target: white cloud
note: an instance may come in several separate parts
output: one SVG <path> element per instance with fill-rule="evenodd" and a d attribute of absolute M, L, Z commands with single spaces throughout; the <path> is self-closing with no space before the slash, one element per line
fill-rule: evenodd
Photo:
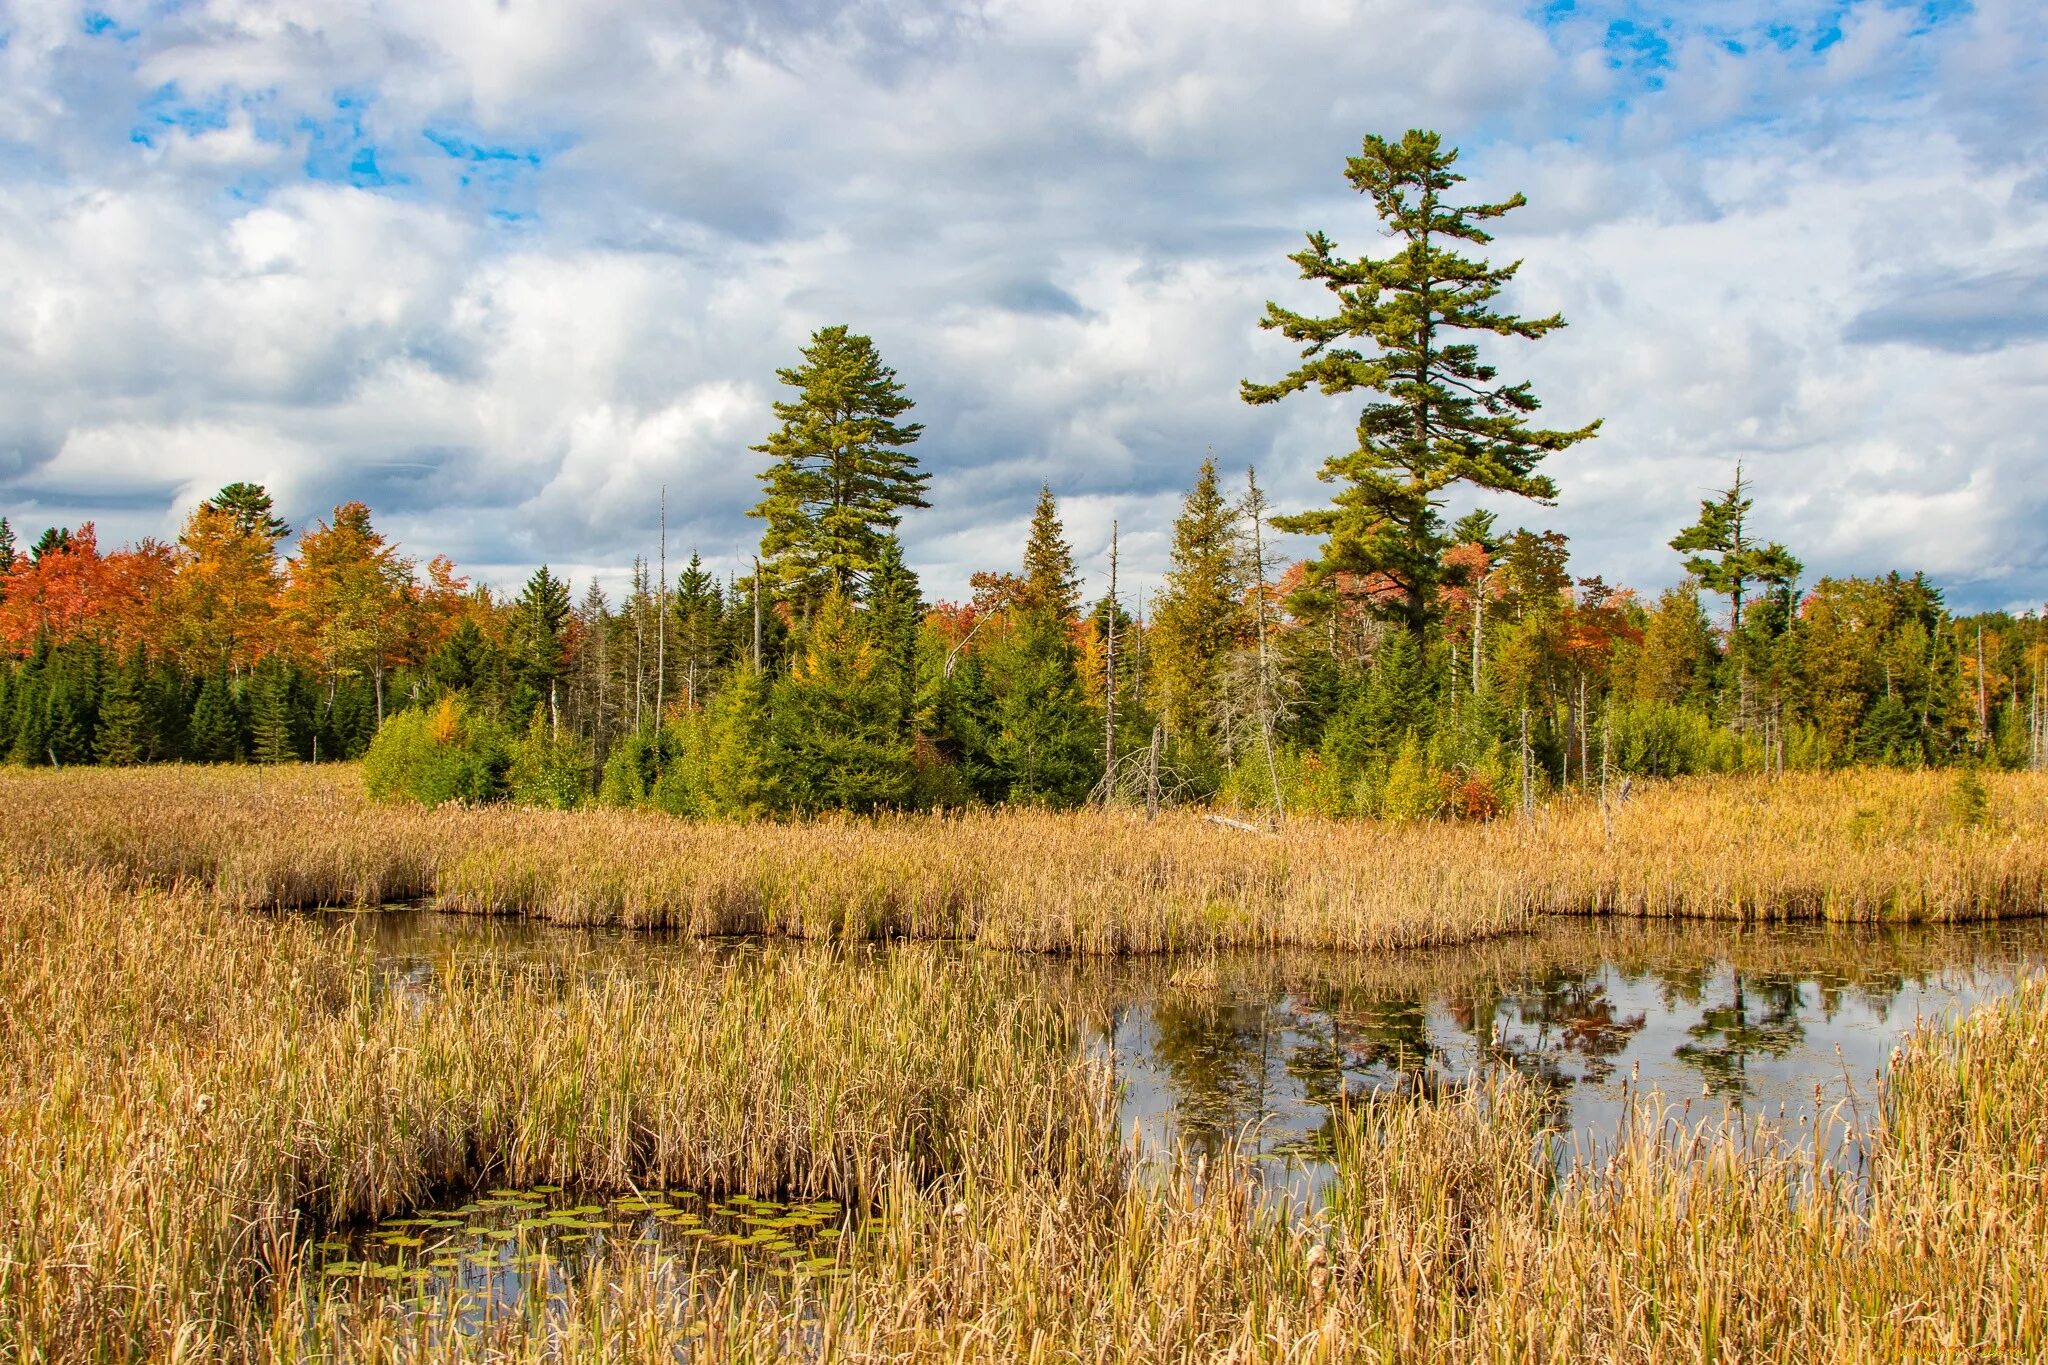
<path fill-rule="evenodd" d="M 1662 543 L 1739 457 L 1758 475 L 1764 520 L 1820 573 L 1928 567 L 1986 603 L 2048 596 L 2038 423 L 2048 341 L 2018 315 L 2047 282 L 2048 96 L 2027 71 L 2048 33 L 2036 8 L 1994 0 L 1918 34 L 1919 11 L 1859 3 L 1815 52 L 1832 9 L 1724 0 L 1651 15 L 1589 3 L 1548 31 L 1521 7 L 1475 0 L 1293 0 L 1289 3 L 706 4 L 684 13 L 631 0 L 585 5 L 207 0 L 175 10 L 109 5 L 115 33 L 91 35 L 67 6 L 26 3 L 0 21 L 0 392 L 0 509 L 99 519 L 109 535 L 163 534 L 208 486 L 260 476 L 301 520 L 358 495 L 413 549 L 487 565 L 622 566 L 652 547 L 655 488 L 671 488 L 671 528 L 723 567 L 744 553 L 774 374 L 816 324 L 845 320 L 872 334 L 920 403 L 937 504 L 904 527 L 933 590 L 957 594 L 973 567 L 1008 567 L 1039 480 L 1067 495 L 1076 543 L 1098 558 L 1113 516 L 1124 524 L 1127 576 L 1157 575 L 1174 497 L 1207 446 L 1229 467 L 1256 460 L 1280 505 L 1325 497 L 1314 467 L 1347 439 L 1356 406 L 1308 396 L 1253 411 L 1236 400 L 1236 380 L 1279 373 L 1289 351 L 1254 328 L 1264 298 L 1310 299 L 1283 256 L 1313 226 L 1358 251 L 1379 238 L 1338 172 L 1361 133 L 1428 123 L 1465 145 L 1474 194 L 1529 192 L 1497 250 L 1527 258 L 1516 302 L 1573 324 L 1542 346 L 1496 348 L 1504 372 L 1533 377 L 1558 423 L 1607 418 L 1602 438 L 1557 460 L 1561 505 L 1500 510 L 1574 535 L 1582 569 L 1655 587 L 1677 568 Z M 1609 53 L 1610 19 L 1656 26 L 1662 56 Z"/>

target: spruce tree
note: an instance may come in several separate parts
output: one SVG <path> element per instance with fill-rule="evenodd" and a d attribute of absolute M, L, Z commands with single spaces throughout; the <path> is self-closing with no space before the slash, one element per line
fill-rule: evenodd
<path fill-rule="evenodd" d="M 560 718 L 560 684 L 568 665 L 566 628 L 571 615 L 570 589 L 566 582 L 553 576 L 544 564 L 528 580 L 514 606 L 515 663 L 520 682 L 532 690 L 532 694 L 547 705 L 552 729 L 558 729 Z"/>
<path fill-rule="evenodd" d="M 687 565 L 678 577 L 672 606 L 674 653 L 682 677 L 685 699 L 692 708 L 703 704 L 713 674 L 719 662 L 724 605 L 717 579 L 704 568 L 698 554 L 694 550 Z"/>
<path fill-rule="evenodd" d="M 814 332 L 798 366 L 778 371 L 780 382 L 798 391 L 795 398 L 773 404 L 780 427 L 755 449 L 773 461 L 759 476 L 767 492 L 750 514 L 766 521 L 761 550 L 764 570 L 780 596 L 807 611 L 828 591 L 852 598 L 874 569 L 886 535 L 898 525 L 902 509 L 929 506 L 924 497 L 929 480 L 908 448 L 922 435 L 922 425 L 896 421 L 914 406 L 870 339 L 837 324 Z"/>
<path fill-rule="evenodd" d="M 111 671 L 101 704 L 95 739 L 95 754 L 98 762 L 107 765 L 131 765 L 145 762 L 154 748 L 146 696 L 147 666 L 145 657 L 139 647 L 123 666 Z"/>
<path fill-rule="evenodd" d="M 217 763 L 238 761 L 241 756 L 239 724 L 225 677 L 216 673 L 208 677 L 202 685 L 192 710 L 187 743 L 189 757 L 196 762 Z"/>
<path fill-rule="evenodd" d="M 750 819 L 773 813 L 782 806 L 783 798 L 770 741 L 769 689 L 763 675 L 749 665 L 741 665 L 728 680 L 712 704 L 708 718 L 710 751 L 706 766 L 709 792 L 715 813 L 728 819 Z"/>
<path fill-rule="evenodd" d="M 899 719 L 900 692 L 876 644 L 869 639 L 846 601 L 833 592 L 820 601 L 802 651 L 787 678 L 778 683 L 773 694 L 773 724 L 778 769 L 789 801 L 803 811 L 847 810 L 863 812 L 908 806 L 912 777 L 910 739 Z"/>
<path fill-rule="evenodd" d="M 1249 588 L 1248 566 L 1236 528 L 1237 513 L 1222 493 L 1213 458 L 1205 459 L 1174 523 L 1170 567 L 1151 622 L 1149 667 L 1156 682 L 1163 722 L 1171 734 L 1209 748 L 1216 739 L 1220 672 L 1224 659 L 1243 644 L 1251 628 L 1245 601 Z"/>
<path fill-rule="evenodd" d="M 1008 604 L 1020 617 L 1038 613 L 1069 623 L 1078 617 L 1081 583 L 1075 569 L 1072 550 L 1064 535 L 1055 500 L 1048 486 L 1042 486 L 1033 514 L 1024 555 L 1023 575 Z"/>
<path fill-rule="evenodd" d="M 257 670 L 251 685 L 251 757 L 258 763 L 278 764 L 296 761 L 298 757 L 291 730 L 286 679 L 279 664 L 267 662 Z"/>
<path fill-rule="evenodd" d="M 1573 430 L 1541 430 L 1527 420 L 1540 406 L 1528 383 L 1502 384 L 1469 337 L 1479 333 L 1536 340 L 1565 324 L 1560 316 L 1527 320 L 1489 307 L 1520 265 L 1495 266 L 1457 254 L 1446 243 L 1486 244 L 1491 238 L 1481 225 L 1526 203 L 1520 193 L 1498 203 L 1459 205 L 1442 197 L 1464 178 L 1452 170 L 1458 154 L 1434 133 L 1412 129 L 1396 143 L 1371 135 L 1347 165 L 1347 180 L 1370 199 L 1396 248 L 1387 256 L 1344 259 L 1326 233 L 1310 233 L 1307 247 L 1291 256 L 1304 279 L 1319 282 L 1337 298 L 1337 310 L 1327 317 L 1298 313 L 1270 302 L 1260 325 L 1302 345 L 1303 364 L 1273 384 L 1242 383 L 1244 400 L 1264 405 L 1313 386 L 1330 396 L 1364 390 L 1375 398 L 1361 410 L 1355 450 L 1327 457 L 1319 477 L 1340 487 L 1331 507 L 1272 519 L 1279 529 L 1327 537 L 1321 556 L 1310 564 L 1299 607 L 1330 609 L 1335 575 L 1358 574 L 1377 588 L 1372 605 L 1419 635 L 1434 617 L 1448 539 L 1438 510 L 1446 491 L 1459 484 L 1548 502 L 1556 495 L 1553 482 L 1535 471 L 1543 457 L 1593 436 L 1598 422 Z"/>
<path fill-rule="evenodd" d="M 7 577 L 14 565 L 16 556 L 16 536 L 6 517 L 0 517 L 0 601 L 4 601 L 7 594 Z"/>
<path fill-rule="evenodd" d="M 901 738 L 910 738 L 918 684 L 918 644 L 923 612 L 921 588 L 917 575 L 904 564 L 899 543 L 892 536 L 885 538 L 868 584 L 867 605 L 861 617 L 865 635 L 875 647 L 892 726 Z"/>
<path fill-rule="evenodd" d="M 224 486 L 216 495 L 203 504 L 206 508 L 226 513 L 241 534 L 261 537 L 274 544 L 290 535 L 290 525 L 275 514 L 273 500 L 263 485 L 237 481 Z"/>
<path fill-rule="evenodd" d="M 8 756 L 13 763 L 32 766 L 48 763 L 45 681 L 46 651 L 40 651 L 17 672 L 12 690 L 12 703 L 9 730 L 11 741 Z"/>
<path fill-rule="evenodd" d="M 1010 800 L 1069 806 L 1085 799 L 1099 772 L 1096 724 L 1084 702 L 1073 635 L 1079 598 L 1079 581 L 1051 493 L 1042 489 L 1024 556 L 1024 572 L 1012 599 L 1013 629 L 991 658 L 991 672 L 997 683 L 995 758 L 1004 771 Z"/>

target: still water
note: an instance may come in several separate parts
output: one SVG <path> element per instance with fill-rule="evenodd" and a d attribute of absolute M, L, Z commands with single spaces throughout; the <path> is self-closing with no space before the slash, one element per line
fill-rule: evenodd
<path fill-rule="evenodd" d="M 1032 959 L 1030 967 L 1092 1019 L 1086 1047 L 1111 1061 L 1121 1086 L 1121 1124 L 1147 1154 L 1220 1154 L 1229 1144 L 1257 1152 L 1273 1193 L 1299 1208 L 1311 1207 L 1324 1177 L 1334 1113 L 1343 1102 L 1392 1088 L 1439 1088 L 1509 1068 L 1539 1085 L 1564 1136 L 1562 1160 L 1583 1160 L 1613 1142 L 1631 1100 L 1660 1095 L 1683 1124 L 1713 1124 L 1732 1114 L 1775 1122 L 1795 1143 L 1825 1130 L 1824 1155 L 1848 1165 L 1858 1156 L 1838 1135 L 1874 1117 L 1881 1074 L 1895 1046 L 1918 1024 L 1963 1012 L 2048 965 L 2048 920 L 1888 929 L 1553 919 L 1529 936 L 1458 948 L 1371 955 L 1273 953 L 1111 961 Z M 625 1237 L 664 1247 L 688 1239 L 822 1264 L 817 1234 L 843 1222 L 840 1212 L 732 1205 L 693 1212 L 687 1191 L 587 1207 L 556 1191 L 482 1194 L 483 1207 L 426 1211 L 331 1245 L 339 1264 L 378 1264 L 377 1249 L 419 1247 L 401 1274 L 430 1270 L 482 1279 L 493 1299 L 558 1285 L 584 1244 Z M 445 966 L 481 957 L 566 975 L 634 970 L 678 960 L 744 960 L 762 947 L 394 909 L 356 917 L 387 989 L 428 995 Z M 888 947 L 834 952 L 832 970 L 862 970 Z M 427 1234 L 440 1234 L 438 1257 L 425 1256 Z"/>

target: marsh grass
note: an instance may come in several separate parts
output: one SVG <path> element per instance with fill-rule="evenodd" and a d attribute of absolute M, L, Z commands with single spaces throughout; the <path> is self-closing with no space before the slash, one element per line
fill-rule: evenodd
<path fill-rule="evenodd" d="M 1975 919 L 2040 909 L 2048 790 L 2039 779 L 1991 778 L 1981 822 L 1957 824 L 1941 777 L 1860 774 L 1654 788 L 1618 813 L 1611 847 L 1597 806 L 1557 806 L 1532 828 L 1299 826 L 1268 840 L 1198 823 L 1018 813 L 795 826 L 696 826 L 633 814 L 377 808 L 354 795 L 349 774 L 165 771 L 0 777 L 0 1228 L 0 1358 L 35 1361 L 824 1360 L 2011 1360 L 2048 1352 L 2048 988 L 2039 983 L 1904 1048 L 1885 1086 L 1861 1184 L 1735 1128 L 1699 1135 L 1646 1106 L 1614 1149 L 1556 1181 L 1541 1097 L 1523 1080 L 1358 1105 L 1340 1117 L 1331 1208 L 1293 1222 L 1236 1156 L 1135 1179 L 1107 1074 L 1079 1053 L 1089 994 L 1007 953 L 904 944 L 851 972 L 815 951 L 688 955 L 614 974 L 456 961 L 419 993 L 378 989 L 362 934 L 324 918 L 249 914 L 250 909 L 423 897 L 469 911 L 837 939 L 897 935 L 1082 952 L 1285 944 L 1383 947 L 1485 939 L 1546 910 L 1734 918 Z M 841 1276 L 789 1277 L 763 1293 L 719 1270 L 622 1255 L 593 1260 L 559 1311 L 519 1310 L 460 1334 L 432 1310 L 307 1280 L 314 1234 L 481 1186 L 545 1184 L 617 1193 L 653 1186 L 844 1201 L 865 1211 Z"/>
<path fill-rule="evenodd" d="M 912 1189 L 978 1163 L 1054 1163 L 1072 1142 L 1115 1149 L 1107 1082 L 1078 1057 L 1072 1020 L 1004 969 L 914 948 L 856 975 L 776 952 L 725 967 L 678 960 L 663 971 L 544 980 L 479 964 L 448 972 L 425 997 L 376 992 L 353 934 L 242 913 L 189 891 L 120 891 L 99 873 L 0 875 L 0 1027 L 9 1042 L 0 1059 L 0 1358 L 151 1359 L 186 1341 L 225 1348 L 261 1322 L 269 1285 L 298 1276 L 306 1240 L 318 1228 L 391 1214 L 451 1189 L 548 1183 L 614 1190 L 654 1186 L 869 1201 L 894 1183 Z"/>
<path fill-rule="evenodd" d="M 1651 785 L 1607 819 L 1592 799 L 1555 803 L 1533 821 L 1451 826 L 1297 821 L 1273 836 L 1245 834 L 1181 812 L 1152 824 L 1130 813 L 1003 811 L 962 815 L 742 825 L 688 822 L 649 812 L 394 807 L 367 802 L 353 771 L 165 768 L 123 772 L 10 770 L 0 775 L 0 804 L 18 816 L 0 836 L 0 857 L 27 868 L 99 867 L 130 885 L 197 886 L 224 903 L 252 909 L 419 899 L 450 910 L 717 935 L 766 934 L 820 939 L 965 938 L 1006 949 L 1107 954 L 1291 946 L 1359 950 L 1460 943 L 1516 931 L 1543 913 L 1762 920 L 1949 921 L 2038 913 L 2048 907 L 2048 777 L 1993 775 L 1981 820 L 1957 821 L 1945 775 L 1865 771 Z"/>
<path fill-rule="evenodd" d="M 1158 1183 L 1070 1182 L 1059 1166 L 978 1171 L 890 1189 L 852 1276 L 766 1295 L 663 1296 L 655 1269 L 625 1259 L 598 1270 L 554 1324 L 440 1344 L 432 1358 L 622 1360 L 692 1347 L 700 1359 L 769 1360 L 786 1351 L 828 1360 L 1321 1361 L 1351 1360 L 1852 1361 L 2037 1359 L 2048 1346 L 2048 1211 L 2039 1189 L 2048 1121 L 2048 991 L 2036 984 L 1958 1025 L 1926 1029 L 1903 1053 L 1879 1123 L 1862 1135 L 1872 1172 L 1865 1185 L 1783 1147 L 1745 1121 L 1701 1134 L 1646 1099 L 1617 1151 L 1560 1181 L 1546 1153 L 1542 1110 L 1527 1084 L 1507 1077 L 1435 1101 L 1393 1096 L 1354 1107 L 1340 1129 L 1337 1182 L 1326 1214 L 1305 1224 L 1283 1220 L 1237 1164 L 1185 1165 Z M 424 1359 L 419 1322 L 408 1345 L 389 1314 L 354 1320 L 332 1303 L 314 1333 L 364 1359 Z"/>

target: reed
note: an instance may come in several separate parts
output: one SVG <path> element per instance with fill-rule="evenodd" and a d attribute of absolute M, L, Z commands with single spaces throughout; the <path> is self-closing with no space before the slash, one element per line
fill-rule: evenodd
<path fill-rule="evenodd" d="M 694 935 L 767 934 L 836 939 L 971 938 L 996 947 L 1049 952 L 1112 953 L 1279 947 L 1387 949 L 1467 942 L 1525 929 L 1538 913 L 1873 922 L 1955 921 L 2039 913 L 2048 908 L 2048 776 L 1994 774 L 1982 822 L 1961 823 L 1951 808 L 1952 776 L 1869 771 L 1659 783 L 1606 810 L 1590 798 L 1555 803 L 1532 820 L 1468 826 L 1296 821 L 1274 835 L 1246 834 L 1182 813 L 1151 823 L 1129 813 L 1017 811 L 786 824 L 690 823 L 647 812 L 385 807 L 364 800 L 352 770 L 162 769 L 139 770 L 0 773 L 0 802 L 18 816 L 0 836 L 0 857 L 26 868 L 96 867 L 133 886 L 197 885 L 228 905 L 262 908 L 422 899 L 448 909 L 586 924 L 670 928 Z"/>
<path fill-rule="evenodd" d="M 1115 1150 L 1106 1087 L 1077 1056 L 1074 1024 L 1056 1003 L 1020 986 L 1003 959 L 981 964 L 927 948 L 896 953 L 860 972 L 838 973 L 815 953 L 701 961 L 687 955 L 635 975 L 526 973 L 477 964 L 445 972 L 426 990 L 379 990 L 353 935 L 245 914 L 186 891 L 120 892 L 101 874 L 0 875 L 0 1219 L 0 1359 L 137 1359 L 236 1348 L 265 1318 L 264 1285 L 293 1284 L 308 1234 L 323 1226 L 395 1212 L 447 1188 L 544 1182 L 612 1190 L 653 1183 L 717 1192 L 827 1194 L 864 1205 L 892 1183 L 915 1188 L 999 1154 L 1024 1167 L 1051 1161 L 1073 1141 Z"/>
<path fill-rule="evenodd" d="M 641 1261 L 600 1268 L 556 1321 L 436 1339 L 426 1318 L 398 1319 L 332 1300 L 312 1307 L 299 1328 L 354 1359 L 618 1360 L 688 1350 L 698 1359 L 1191 1361 L 1593 1360 L 1598 1361 L 1996 1361 L 2039 1358 L 2048 1347 L 2048 1209 L 2039 1192 L 2048 1109 L 2048 990 L 2038 985 L 1955 1026 L 1926 1029 L 1902 1057 L 1879 1124 L 1859 1138 L 1871 1166 L 1864 1184 L 1775 1143 L 1769 1133 L 1738 1121 L 1700 1134 L 1651 1099 L 1641 1102 L 1627 1141 L 1604 1160 L 1559 1182 L 1552 1177 L 1541 1108 L 1527 1084 L 1508 1077 L 1437 1102 L 1404 1096 L 1357 1107 L 1341 1127 L 1336 1188 L 1322 1218 L 1292 1226 L 1254 1198 L 1240 1167 L 1187 1165 L 1160 1183 L 1105 1183 L 1079 1198 L 1058 1166 L 964 1173 L 929 1186 L 894 1186 L 849 1278 L 773 1295 L 678 1291 Z"/>

